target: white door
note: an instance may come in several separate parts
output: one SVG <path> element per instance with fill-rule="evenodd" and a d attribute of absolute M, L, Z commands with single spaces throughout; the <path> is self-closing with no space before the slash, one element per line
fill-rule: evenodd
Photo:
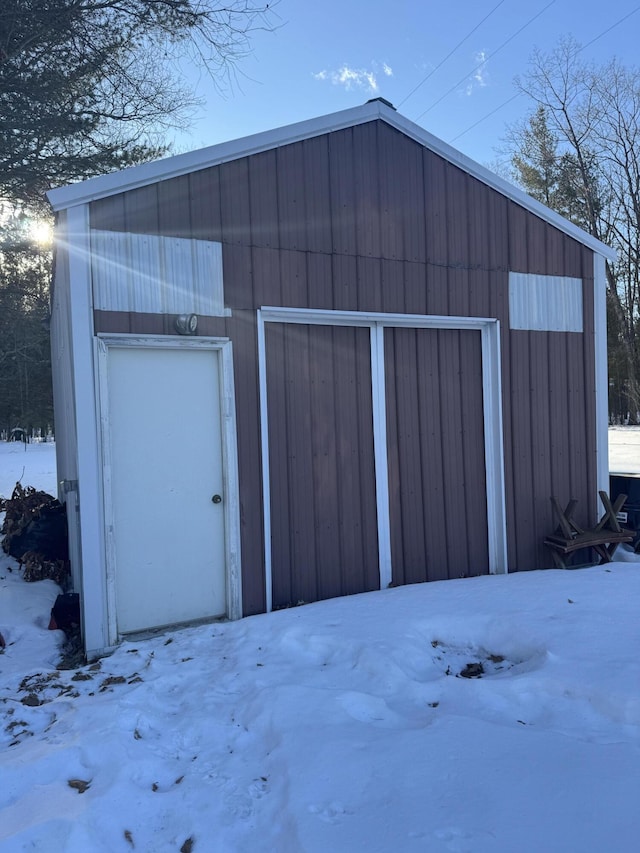
<path fill-rule="evenodd" d="M 114 564 L 117 631 L 121 633 L 223 615 L 226 609 L 225 535 L 218 357 L 216 350 L 179 348 L 135 347 L 109 347 L 108 366 L 110 486 L 105 497 L 110 500 L 113 523 L 110 550 Z"/>

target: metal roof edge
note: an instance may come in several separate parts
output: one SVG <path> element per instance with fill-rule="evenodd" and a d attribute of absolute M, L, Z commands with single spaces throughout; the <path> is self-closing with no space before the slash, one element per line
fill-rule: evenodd
<path fill-rule="evenodd" d="M 400 114 L 381 100 L 373 100 L 359 106 L 230 141 L 136 166 L 51 190 L 46 194 L 54 212 L 147 185 L 156 181 L 165 180 L 250 155 L 324 134 L 380 119 L 456 166 L 609 260 L 615 260 L 616 254 L 613 249 L 527 194 Z"/>
<path fill-rule="evenodd" d="M 185 153 L 142 164 L 50 190 L 47 195 L 54 211 L 81 204 L 163 180 L 175 177 L 316 136 L 381 118 L 381 103 L 369 102 L 359 106 L 324 116 L 311 119 Z"/>

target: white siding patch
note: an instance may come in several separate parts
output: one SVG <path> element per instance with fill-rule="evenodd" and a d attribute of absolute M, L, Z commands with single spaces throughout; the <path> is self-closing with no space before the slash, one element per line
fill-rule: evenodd
<path fill-rule="evenodd" d="M 219 242 L 109 231 L 91 230 L 92 257 L 91 261 L 94 307 L 101 310 L 168 314 L 194 313 L 205 316 L 220 316 L 225 314 L 224 303 L 222 257 L 222 246 Z"/>
<path fill-rule="evenodd" d="M 578 278 L 509 272 L 509 283 L 510 329 L 568 332 L 583 332 L 583 307 L 582 280 Z"/>

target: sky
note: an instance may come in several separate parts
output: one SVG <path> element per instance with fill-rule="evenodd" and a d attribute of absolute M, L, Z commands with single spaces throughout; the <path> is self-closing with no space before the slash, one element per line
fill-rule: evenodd
<path fill-rule="evenodd" d="M 0 853 L 55 850 L 64 853 L 218 853 L 396 853 L 632 853 L 638 849 L 640 775 L 639 624 L 640 556 L 621 547 L 614 563 L 576 571 L 547 570 L 419 584 L 339 598 L 268 614 L 126 639 L 111 656 L 77 668 L 56 668 L 64 635 L 48 628 L 50 610 L 59 590 L 51 580 L 25 583 L 14 560 L 0 552 L 0 733 Z M 17 476 L 39 488 L 55 490 L 54 444 L 0 444 L 0 494 L 9 494 Z"/>
<path fill-rule="evenodd" d="M 185 65 L 185 72 L 203 103 L 189 133 L 178 134 L 174 142 L 178 151 L 192 150 L 356 106 L 374 97 L 385 97 L 405 116 L 486 166 L 496 162 L 507 124 L 525 117 L 531 105 L 523 95 L 503 106 L 515 94 L 514 77 L 525 73 L 532 50 L 552 51 L 561 36 L 571 35 L 584 46 L 584 57 L 601 64 L 616 56 L 629 67 L 635 66 L 640 28 L 640 4 L 633 0 L 531 0 L 453 0 L 449 2 L 408 0 L 358 2 L 354 0 L 279 0 L 272 13 L 273 31 L 256 33 L 252 43 L 252 53 L 239 64 L 236 83 L 222 95 L 210 79 Z"/>

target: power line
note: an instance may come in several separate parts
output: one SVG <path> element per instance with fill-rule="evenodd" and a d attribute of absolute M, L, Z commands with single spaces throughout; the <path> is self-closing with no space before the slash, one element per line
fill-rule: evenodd
<path fill-rule="evenodd" d="M 507 100 L 491 111 L 483 116 L 463 131 L 451 139 L 449 143 L 452 143 L 470 131 L 478 125 L 506 106 L 521 95 L 522 93 L 518 92 Z"/>
<path fill-rule="evenodd" d="M 638 6 L 618 21 L 609 27 L 585 45 L 581 49 L 582 51 L 593 44 L 620 24 L 622 23 L 638 11 L 640 10 L 640 6 Z"/>
<path fill-rule="evenodd" d="M 502 109 L 514 100 L 523 94 L 519 92 L 514 95 L 476 121 L 471 125 L 451 139 L 449 143 L 453 143 L 480 124 Z M 640 6 L 637 7 L 610 26 L 595 37 L 589 42 L 581 47 L 578 52 L 583 51 L 626 20 L 640 10 Z"/>
<path fill-rule="evenodd" d="M 438 70 L 479 28 L 506 0 L 500 0 L 494 8 L 469 32 L 464 37 L 419 83 L 412 89 L 404 99 L 399 102 L 397 106 L 400 107 Z"/>
<path fill-rule="evenodd" d="M 418 116 L 415 120 L 416 122 L 436 106 L 447 96 L 466 80 L 489 60 L 496 56 L 498 52 L 504 48 L 508 44 L 547 10 L 551 6 L 555 4 L 556 0 L 552 0 L 548 4 L 507 39 L 491 54 L 487 57 L 468 73 L 466 74 L 439 98 Z"/>

